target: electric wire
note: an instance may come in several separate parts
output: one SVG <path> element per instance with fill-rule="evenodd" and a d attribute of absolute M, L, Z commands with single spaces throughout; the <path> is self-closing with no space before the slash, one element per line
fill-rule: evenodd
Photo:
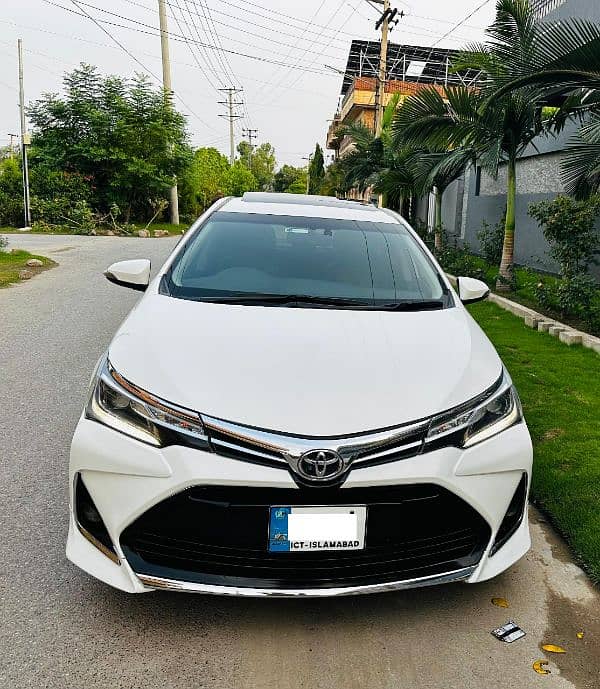
<path fill-rule="evenodd" d="M 141 29 L 124 24 L 120 24 L 116 22 L 102 19 L 96 19 L 100 24 L 122 28 L 139 33 L 155 37 L 160 35 L 157 28 L 153 26 L 109 11 L 89 3 L 84 3 L 88 6 L 100 11 L 107 13 L 145 28 Z M 270 59 L 263 56 L 244 53 L 230 49 L 224 48 L 226 53 L 261 62 L 287 67 L 296 67 L 293 65 L 277 60 Z M 78 12 L 68 7 L 61 5 L 53 0 L 42 0 L 43 2 L 64 10 L 81 17 L 86 17 L 87 15 Z M 324 76 L 332 76 L 327 70 L 314 68 L 298 67 L 298 71 L 303 71 Z M 185 42 L 185 39 L 181 35 L 170 32 L 170 39 L 176 42 Z M 193 41 L 194 43 L 199 44 L 212 49 L 216 49 L 216 46 L 198 41 Z"/>
<path fill-rule="evenodd" d="M 139 66 L 148 74 L 150 75 L 162 85 L 162 79 L 149 69 L 118 39 L 114 36 L 91 15 L 84 9 L 80 7 L 77 0 L 70 0 L 72 4 L 76 6 L 80 11 L 85 16 L 99 28 L 133 60 Z M 205 121 L 175 92 L 173 94 L 200 123 L 216 132 L 217 130 Z"/>

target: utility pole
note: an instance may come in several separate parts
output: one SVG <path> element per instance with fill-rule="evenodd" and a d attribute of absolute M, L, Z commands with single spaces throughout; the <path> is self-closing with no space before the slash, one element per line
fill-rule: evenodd
<path fill-rule="evenodd" d="M 230 164 L 234 166 L 235 160 L 235 150 L 234 127 L 234 120 L 242 118 L 242 115 L 236 114 L 234 110 L 236 106 L 240 106 L 244 103 L 239 101 L 234 101 L 235 94 L 242 92 L 242 89 L 230 88 L 223 88 L 219 90 L 227 94 L 227 101 L 219 101 L 219 104 L 224 105 L 228 107 L 228 114 L 220 114 L 219 116 L 229 120 L 230 140 Z"/>
<path fill-rule="evenodd" d="M 377 29 L 381 28 L 381 34 L 380 53 L 376 99 L 375 122 L 375 133 L 377 137 L 381 134 L 383 123 L 383 117 L 385 105 L 385 90 L 387 71 L 387 55 L 390 13 L 392 14 L 390 7 L 390 0 L 372 0 L 383 7 L 383 12 L 376 24 Z"/>
<path fill-rule="evenodd" d="M 171 97 L 173 92 L 172 88 L 169 45 L 169 39 L 166 8 L 165 0 L 158 0 L 159 18 L 161 45 L 163 85 L 165 99 L 168 103 L 169 107 L 172 107 Z M 179 211 L 177 182 L 174 179 L 174 183 L 170 190 L 170 222 L 175 225 L 179 225 Z"/>
<path fill-rule="evenodd" d="M 245 128 L 242 130 L 245 137 L 247 137 L 252 150 L 254 149 L 253 139 L 257 139 L 258 137 L 258 129 L 247 129 Z"/>
<path fill-rule="evenodd" d="M 14 149 L 13 140 L 16 139 L 18 140 L 19 136 L 18 134 L 9 133 L 8 135 L 9 139 L 9 154 L 11 159 L 15 158 L 14 157 Z"/>
<path fill-rule="evenodd" d="M 387 77 L 387 57 L 389 32 L 398 24 L 399 20 L 397 17 L 403 18 L 405 15 L 403 11 L 399 13 L 397 9 L 391 9 L 390 4 L 390 0 L 368 0 L 371 4 L 376 3 L 383 6 L 383 11 L 375 26 L 377 30 L 381 29 L 380 55 L 375 104 L 375 123 L 374 130 L 376 135 L 380 136 L 383 125 L 383 118 L 385 106 L 385 89 Z"/>
<path fill-rule="evenodd" d="M 29 229 L 31 225 L 29 177 L 27 153 L 28 135 L 26 129 L 24 94 L 23 71 L 23 57 L 22 40 L 18 38 L 19 88 L 20 125 L 21 131 L 22 173 L 23 185 L 24 213 L 24 229 Z M 12 138 L 11 140 L 11 148 L 12 146 Z"/>

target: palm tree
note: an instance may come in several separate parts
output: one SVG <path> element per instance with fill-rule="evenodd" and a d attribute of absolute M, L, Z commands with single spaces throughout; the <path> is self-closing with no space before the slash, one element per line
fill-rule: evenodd
<path fill-rule="evenodd" d="M 502 97 L 519 89 L 532 87 L 537 89 L 536 100 L 560 105 L 559 111 L 551 123 L 555 131 L 560 131 L 568 118 L 580 118 L 586 120 L 577 135 L 571 140 L 563 160 L 562 170 L 566 191 L 581 199 L 600 191 L 600 25 L 579 18 L 568 18 L 555 23 L 543 22 L 537 24 L 527 51 L 523 53 L 514 53 L 509 43 L 498 43 L 497 50 L 506 65 L 506 77 L 495 94 L 489 97 L 488 104 L 497 96 Z"/>
<path fill-rule="evenodd" d="M 412 167 L 416 186 L 420 194 L 424 194 L 434 191 L 435 197 L 434 241 L 435 249 L 439 251 L 442 247 L 443 230 L 442 213 L 443 196 L 446 190 L 451 184 L 462 176 L 467 166 L 475 160 L 475 152 L 469 148 L 457 148 L 459 149 L 432 150 L 428 151 L 424 150 L 417 151 L 413 154 Z"/>
<path fill-rule="evenodd" d="M 370 128 L 360 123 L 351 124 L 341 129 L 341 134 L 353 138 L 354 149 L 340 160 L 340 166 L 344 170 L 346 184 L 362 192 L 371 187 L 375 193 L 382 195 L 383 206 L 389 205 L 400 210 L 404 199 L 414 196 L 417 192 L 416 183 L 411 164 L 414 151 L 411 147 L 396 147 L 391 131 L 391 126 L 400 98 L 399 94 L 395 94 L 385 108 L 381 134 L 378 138 Z"/>
<path fill-rule="evenodd" d="M 374 184 L 376 175 L 385 168 L 383 144 L 382 140 L 374 135 L 370 128 L 361 123 L 354 123 L 341 128 L 340 136 L 347 136 L 352 139 L 354 145 L 352 151 L 340 159 L 340 165 L 345 175 L 346 184 L 350 187 L 356 187 L 361 193 Z"/>
<path fill-rule="evenodd" d="M 516 191 L 517 187 L 516 162 L 535 137 L 545 131 L 541 108 L 536 99 L 538 93 L 533 87 L 523 87 L 506 93 L 500 97 L 489 98 L 506 82 L 507 74 L 504 53 L 505 46 L 511 45 L 514 54 L 526 55 L 536 28 L 528 0 L 497 0 L 495 21 L 486 31 L 491 40 L 487 43 L 471 45 L 455 68 L 474 67 L 480 69 L 485 76 L 482 88 L 477 90 L 465 87 L 448 88 L 441 92 L 433 88 L 426 89 L 409 98 L 397 114 L 393 127 L 397 140 L 438 150 L 443 148 L 472 150 L 481 166 L 490 174 L 496 178 L 500 164 L 505 163 L 507 172 L 507 208 L 502 257 L 497 285 L 498 290 L 508 290 L 512 281 L 514 254 Z"/>

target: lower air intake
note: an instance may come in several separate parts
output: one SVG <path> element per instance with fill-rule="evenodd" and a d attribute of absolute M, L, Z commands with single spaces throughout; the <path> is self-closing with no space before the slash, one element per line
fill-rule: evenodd
<path fill-rule="evenodd" d="M 220 487 L 195 487 L 172 497 L 150 509 L 127 528 L 121 536 L 121 545 L 131 567 L 137 574 L 203 584 L 284 589 L 356 586 L 399 581 L 441 574 L 477 565 L 491 537 L 491 531 L 484 519 L 465 502 L 447 490 L 434 485 L 412 485 L 380 488 L 318 489 L 287 489 Z M 367 505 L 366 548 L 359 551 L 316 552 L 268 552 L 269 506 L 274 505 L 315 505 Z"/>

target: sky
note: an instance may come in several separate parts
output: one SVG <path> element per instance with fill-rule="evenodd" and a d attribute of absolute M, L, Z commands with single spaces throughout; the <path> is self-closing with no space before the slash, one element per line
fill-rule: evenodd
<path fill-rule="evenodd" d="M 246 129 L 258 129 L 258 143 L 268 141 L 275 147 L 278 163 L 301 166 L 318 141 L 324 147 L 328 123 L 336 111 L 342 77 L 333 70 L 344 68 L 352 38 L 376 40 L 377 9 L 366 0 L 167 0 L 173 83 L 177 108 L 186 115 L 193 146 L 213 146 L 229 154 L 228 123 L 218 115 L 224 113 L 222 88 L 234 86 L 244 90 L 235 97 L 244 103 L 237 108 L 236 143 Z M 35 100 L 45 93 L 61 93 L 63 74 L 83 62 L 96 65 L 102 73 L 130 77 L 137 72 L 148 72 L 155 83 L 160 84 L 161 60 L 157 0 L 3 0 L 0 21 L 0 145 L 7 145 L 10 134 L 19 132 L 17 38 L 23 38 L 26 103 Z M 392 0 L 392 6 L 406 13 L 389 38 L 395 43 L 456 48 L 484 37 L 484 29 L 492 20 L 495 2 L 491 0 L 447 36 L 454 26 L 477 8 L 485 0 Z M 111 37 L 86 16 L 84 12 L 95 18 Z"/>

